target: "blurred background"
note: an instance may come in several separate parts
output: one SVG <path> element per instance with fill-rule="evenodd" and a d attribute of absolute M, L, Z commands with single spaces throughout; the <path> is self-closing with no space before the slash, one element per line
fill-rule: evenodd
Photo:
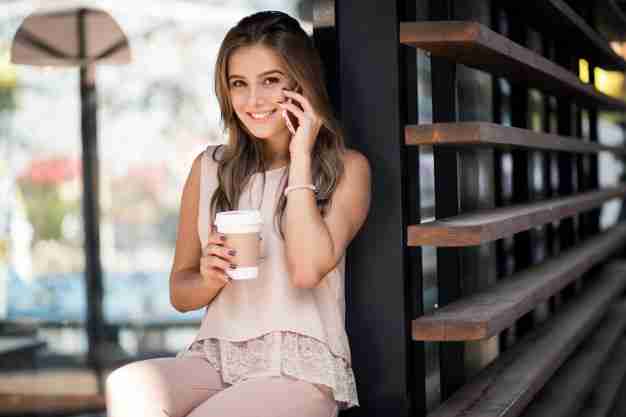
<path fill-rule="evenodd" d="M 183 185 L 195 156 L 209 144 L 225 142 L 213 89 L 213 67 L 219 46 L 227 30 L 243 17 L 257 11 L 271 9 L 284 11 L 299 19 L 304 29 L 312 34 L 312 7 L 305 2 L 282 0 L 199 1 L 161 0 L 122 2 L 112 1 L 80 2 L 104 10 L 116 20 L 129 40 L 132 62 L 123 66 L 98 65 L 96 71 L 99 175 L 100 257 L 102 266 L 103 312 L 110 349 L 105 366 L 110 369 L 130 360 L 173 355 L 193 341 L 203 310 L 180 314 L 169 303 L 168 279 L 175 246 L 179 206 Z M 58 413 L 101 408 L 97 379 L 85 363 L 88 346 L 86 331 L 85 238 L 82 205 L 83 193 L 79 72 L 77 68 L 37 67 L 10 64 L 10 53 L 14 35 L 25 18 L 43 5 L 51 11 L 68 3 L 59 1 L 1 0 L 0 5 L 0 415 L 25 415 L 46 407 L 45 399 L 59 402 L 68 393 L 84 395 L 79 405 L 58 406 Z"/>

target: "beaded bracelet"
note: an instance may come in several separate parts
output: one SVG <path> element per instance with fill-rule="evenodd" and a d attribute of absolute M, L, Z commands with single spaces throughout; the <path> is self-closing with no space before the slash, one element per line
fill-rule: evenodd
<path fill-rule="evenodd" d="M 308 189 L 313 190 L 316 195 L 317 193 L 317 188 L 312 184 L 306 184 L 304 185 L 298 185 L 290 186 L 286 187 L 284 191 L 284 195 L 287 196 L 288 192 L 292 191 L 292 190 L 304 188 Z"/>

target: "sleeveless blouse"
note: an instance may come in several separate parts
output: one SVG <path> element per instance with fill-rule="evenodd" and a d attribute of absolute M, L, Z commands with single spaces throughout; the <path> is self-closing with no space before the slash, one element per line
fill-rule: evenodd
<path fill-rule="evenodd" d="M 286 270 L 284 244 L 274 224 L 274 215 L 287 174 L 287 166 L 266 171 L 264 188 L 261 173 L 254 174 L 241 195 L 238 209 L 260 209 L 263 219 L 261 249 L 263 259 L 259 267 L 259 276 L 255 280 L 232 281 L 224 287 L 206 308 L 199 331 L 192 343 L 175 356 L 201 356 L 220 373 L 224 382 L 231 385 L 249 378 L 285 375 L 310 382 L 337 402 L 340 410 L 359 405 L 354 375 L 351 366 L 350 348 L 345 330 L 345 297 L 344 293 L 345 253 L 337 267 L 327 274 L 314 289 L 298 289 L 291 284 Z M 217 185 L 217 163 L 212 156 L 217 146 L 209 145 L 202 155 L 198 231 L 202 247 L 206 247 L 210 226 L 210 200 Z"/>

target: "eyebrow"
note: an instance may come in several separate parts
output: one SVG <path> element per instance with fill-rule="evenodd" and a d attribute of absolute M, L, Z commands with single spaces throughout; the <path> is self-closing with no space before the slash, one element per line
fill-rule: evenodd
<path fill-rule="evenodd" d="M 267 71 L 260 73 L 258 77 L 262 77 L 273 73 L 278 73 L 284 76 L 285 75 L 282 71 L 278 70 L 270 70 L 268 71 Z M 245 79 L 245 77 L 240 75 L 234 74 L 233 74 L 228 77 L 229 80 L 233 78 L 240 78 Z"/>

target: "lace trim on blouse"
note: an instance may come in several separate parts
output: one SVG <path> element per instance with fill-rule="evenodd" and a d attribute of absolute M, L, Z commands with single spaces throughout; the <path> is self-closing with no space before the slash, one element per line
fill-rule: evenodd
<path fill-rule="evenodd" d="M 333 355 L 325 344 L 313 338 L 292 332 L 282 331 L 267 334 L 255 339 L 239 342 L 216 339 L 205 339 L 194 342 L 187 350 L 179 353 L 177 357 L 183 356 L 189 352 L 203 352 L 206 359 L 221 374 L 224 382 L 232 385 L 247 377 L 265 375 L 285 375 L 330 387 L 332 394 L 340 409 L 345 409 L 359 405 L 353 371 L 344 358 Z"/>

